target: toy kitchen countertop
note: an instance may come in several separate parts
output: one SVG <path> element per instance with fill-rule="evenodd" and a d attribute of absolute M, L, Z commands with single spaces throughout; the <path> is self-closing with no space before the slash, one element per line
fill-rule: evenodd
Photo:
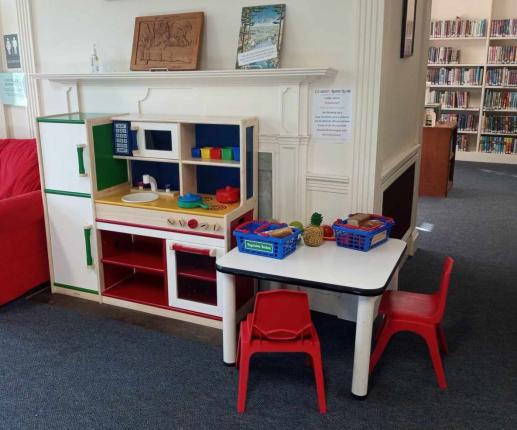
<path fill-rule="evenodd" d="M 132 192 L 137 193 L 141 191 L 128 188 L 110 195 L 95 199 L 96 203 L 120 206 L 125 207 L 137 208 L 179 213 L 205 216 L 218 217 L 222 218 L 241 206 L 239 202 L 230 204 L 226 203 L 222 204 L 216 201 L 216 196 L 201 194 L 203 202 L 208 205 L 208 209 L 200 207 L 187 209 L 179 207 L 178 202 L 178 194 L 172 195 L 168 195 L 164 193 L 157 193 L 159 197 L 155 200 L 150 202 L 126 202 L 122 201 L 122 197 Z"/>

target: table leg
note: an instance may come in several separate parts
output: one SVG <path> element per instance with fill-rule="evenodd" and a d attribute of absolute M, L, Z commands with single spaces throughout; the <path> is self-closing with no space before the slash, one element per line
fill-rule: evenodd
<path fill-rule="evenodd" d="M 218 277 L 222 282 L 223 290 L 223 316 L 223 360 L 226 365 L 234 365 L 236 358 L 236 308 L 235 285 L 235 276 L 218 272 Z"/>
<path fill-rule="evenodd" d="M 352 386 L 351 392 L 354 397 L 363 398 L 367 396 L 368 392 L 369 363 L 370 359 L 372 334 L 373 323 L 375 318 L 375 308 L 380 296 L 375 297 L 359 296 L 358 301 L 356 329 L 355 342 L 353 371 Z"/>

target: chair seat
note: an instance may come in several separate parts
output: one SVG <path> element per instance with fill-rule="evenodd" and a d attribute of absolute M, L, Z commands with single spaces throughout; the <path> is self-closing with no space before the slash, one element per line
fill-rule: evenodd
<path fill-rule="evenodd" d="M 379 309 L 379 313 L 398 319 L 427 322 L 430 323 L 435 322 L 438 309 L 438 302 L 435 294 L 424 294 L 402 291 L 388 291 L 383 296 Z"/>

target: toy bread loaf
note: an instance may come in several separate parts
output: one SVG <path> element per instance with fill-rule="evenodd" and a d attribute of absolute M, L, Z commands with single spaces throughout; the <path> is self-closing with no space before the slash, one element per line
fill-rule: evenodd
<path fill-rule="evenodd" d="M 362 213 L 358 213 L 349 217 L 347 221 L 347 224 L 358 227 L 359 226 L 363 224 L 370 219 L 370 215 L 368 214 Z"/>
<path fill-rule="evenodd" d="M 266 231 L 264 233 L 271 237 L 281 238 L 286 237 L 292 234 L 292 229 L 289 227 L 285 227 L 283 228 Z"/>

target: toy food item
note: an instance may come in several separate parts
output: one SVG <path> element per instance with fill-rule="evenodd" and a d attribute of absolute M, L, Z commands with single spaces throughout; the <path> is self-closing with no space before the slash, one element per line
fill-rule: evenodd
<path fill-rule="evenodd" d="M 347 220 L 347 224 L 358 227 L 370 219 L 370 215 L 369 214 L 361 213 L 356 213 L 358 214 L 351 215 Z"/>
<path fill-rule="evenodd" d="M 304 243 L 309 246 L 315 246 L 313 247 L 320 246 L 323 242 L 323 229 L 321 225 L 323 218 L 321 214 L 314 212 L 311 217 L 311 224 L 305 228 L 303 235 Z"/>
<path fill-rule="evenodd" d="M 322 228 L 323 230 L 323 234 L 324 238 L 333 238 L 334 236 L 334 232 L 331 226 L 327 225 L 323 225 Z"/>
<path fill-rule="evenodd" d="M 297 221 L 294 221 L 290 223 L 289 226 L 296 227 L 294 228 L 300 229 L 301 232 L 305 231 L 304 230 L 303 224 L 301 222 Z"/>
<path fill-rule="evenodd" d="M 266 231 L 264 233 L 271 237 L 280 238 L 286 237 L 292 234 L 293 230 L 289 227 L 285 227 L 283 228 Z"/>

